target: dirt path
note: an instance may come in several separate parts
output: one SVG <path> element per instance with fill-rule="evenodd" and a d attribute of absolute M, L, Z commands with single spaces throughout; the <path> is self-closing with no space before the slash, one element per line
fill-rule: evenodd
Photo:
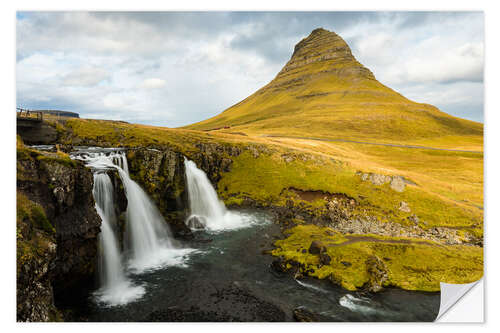
<path fill-rule="evenodd" d="M 413 145 L 404 145 L 384 143 L 379 143 L 359 141 L 342 139 L 329 139 L 325 138 L 303 137 L 286 136 L 274 135 L 262 135 L 263 137 L 276 138 L 296 139 L 309 140 L 321 141 L 330 142 L 341 142 L 362 144 L 382 146 L 394 147 L 416 149 L 422 149 L 443 151 L 460 152 L 474 153 L 483 154 L 483 151 L 464 150 L 454 149 L 438 148 L 425 146 Z"/>
<path fill-rule="evenodd" d="M 381 239 L 373 237 L 367 236 L 360 236 L 344 235 L 348 240 L 342 243 L 334 244 L 329 244 L 328 247 L 336 247 L 348 245 L 353 243 L 362 242 L 376 242 L 383 243 L 406 244 L 417 244 L 429 246 L 443 246 L 442 244 L 436 243 L 431 243 L 427 241 L 423 240 L 422 241 L 411 239 Z"/>

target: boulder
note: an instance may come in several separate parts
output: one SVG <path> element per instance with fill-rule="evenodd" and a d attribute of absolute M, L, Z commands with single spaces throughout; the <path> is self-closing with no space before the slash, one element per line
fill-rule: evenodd
<path fill-rule="evenodd" d="M 314 254 L 320 254 L 326 252 L 326 248 L 322 242 L 316 240 L 312 242 L 309 248 L 309 253 Z"/>
<path fill-rule="evenodd" d="M 322 265 L 329 265 L 331 261 L 331 257 L 325 252 L 324 252 L 320 254 L 320 261 Z"/>
<path fill-rule="evenodd" d="M 391 181 L 391 177 L 389 176 L 378 174 L 372 173 L 370 176 L 370 178 L 371 182 L 375 185 L 382 185 Z"/>
<path fill-rule="evenodd" d="M 258 158 L 260 154 L 258 149 L 254 146 L 248 146 L 247 149 L 249 149 L 251 152 L 254 158 Z"/>
<path fill-rule="evenodd" d="M 409 213 L 411 212 L 411 210 L 408 204 L 409 203 L 403 202 L 405 201 L 401 201 L 399 205 L 399 208 L 398 209 L 404 212 Z"/>
<path fill-rule="evenodd" d="M 279 273 L 283 273 L 287 271 L 286 263 L 283 257 L 279 257 L 272 261 L 272 262 L 270 265 L 271 269 L 274 271 Z"/>
<path fill-rule="evenodd" d="M 407 218 L 416 225 L 418 225 L 419 221 L 419 218 L 414 214 L 413 214 Z"/>
<path fill-rule="evenodd" d="M 295 157 L 293 155 L 289 154 L 282 154 L 281 156 L 285 163 L 290 163 L 294 161 L 295 159 Z"/>
<path fill-rule="evenodd" d="M 391 189 L 398 192 L 403 192 L 405 188 L 406 184 L 404 178 L 400 176 L 393 176 L 391 181 L 390 184 Z"/>
<path fill-rule="evenodd" d="M 206 220 L 204 217 L 193 215 L 194 216 L 190 216 L 186 221 L 186 225 L 190 228 L 196 230 L 201 230 L 205 229 L 206 225 Z"/>
<path fill-rule="evenodd" d="M 318 322 L 319 320 L 315 314 L 303 307 L 299 307 L 293 310 L 293 316 L 296 321 L 301 322 Z"/>

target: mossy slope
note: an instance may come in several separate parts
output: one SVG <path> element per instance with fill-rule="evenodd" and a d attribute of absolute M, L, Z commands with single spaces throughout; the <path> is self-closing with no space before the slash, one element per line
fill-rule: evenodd
<path fill-rule="evenodd" d="M 440 291 L 440 282 L 460 284 L 476 281 L 483 275 L 483 254 L 482 248 L 473 246 L 461 245 L 448 246 L 414 239 L 406 239 L 386 237 L 371 235 L 349 235 L 356 238 L 356 242 L 350 242 L 342 235 L 334 232 L 329 228 L 322 228 L 312 225 L 295 227 L 290 230 L 288 238 L 276 241 L 277 248 L 271 253 L 276 256 L 282 256 L 286 259 L 295 261 L 305 265 L 307 270 L 314 269 L 309 275 L 322 279 L 327 278 L 349 290 L 356 290 L 368 285 L 370 278 L 370 274 L 367 268 L 367 258 L 374 256 L 384 261 L 388 278 L 384 283 L 383 287 L 397 287 L 409 290 L 432 291 Z M 313 240 L 322 242 L 326 247 L 327 253 L 331 258 L 331 264 L 321 266 L 319 256 L 307 252 Z"/>

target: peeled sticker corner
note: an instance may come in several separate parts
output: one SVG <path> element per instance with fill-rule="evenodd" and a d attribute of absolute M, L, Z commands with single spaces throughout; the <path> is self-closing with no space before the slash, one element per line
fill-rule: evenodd
<path fill-rule="evenodd" d="M 483 277 L 477 281 L 466 284 L 453 284 L 441 282 L 440 285 L 441 291 L 441 295 L 439 312 L 434 322 L 477 322 L 479 323 L 484 321 L 483 294 Z M 477 293 L 468 299 L 467 294 L 477 285 Z"/>

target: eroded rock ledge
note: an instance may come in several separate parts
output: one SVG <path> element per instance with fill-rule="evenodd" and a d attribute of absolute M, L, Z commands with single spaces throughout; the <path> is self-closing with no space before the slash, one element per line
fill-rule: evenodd
<path fill-rule="evenodd" d="M 18 149 L 17 168 L 17 183 L 18 199 L 22 198 L 24 205 L 18 201 L 18 228 L 17 321 L 43 321 L 56 320 L 54 304 L 67 298 L 74 297 L 76 293 L 93 285 L 97 266 L 98 237 L 101 221 L 94 207 L 94 200 L 92 195 L 93 181 L 92 172 L 79 162 L 72 161 L 66 156 L 53 153 L 42 153 L 27 149 Z M 38 215 L 34 216 L 33 209 L 28 207 L 37 207 Z"/>

